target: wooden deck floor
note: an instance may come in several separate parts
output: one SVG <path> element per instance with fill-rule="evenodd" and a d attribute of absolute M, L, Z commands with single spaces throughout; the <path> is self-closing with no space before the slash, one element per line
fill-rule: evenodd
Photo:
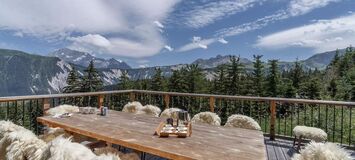
<path fill-rule="evenodd" d="M 296 153 L 295 149 L 292 146 L 292 141 L 288 140 L 281 139 L 277 139 L 274 141 L 272 141 L 268 138 L 270 137 L 265 137 L 265 141 L 268 159 L 271 160 L 290 160 L 292 156 Z M 146 160 L 165 160 L 165 159 L 150 155 L 146 155 Z M 355 151 L 351 150 L 349 150 L 349 151 L 354 159 L 355 159 Z"/>

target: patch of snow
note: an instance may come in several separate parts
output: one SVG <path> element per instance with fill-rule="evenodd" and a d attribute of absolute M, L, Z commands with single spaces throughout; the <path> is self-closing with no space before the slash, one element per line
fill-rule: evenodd
<path fill-rule="evenodd" d="M 40 77 L 40 75 L 38 73 L 34 75 L 31 74 L 32 79 L 39 79 Z"/>
<path fill-rule="evenodd" d="M 62 71 L 67 71 L 67 69 L 71 70 L 72 68 L 69 64 L 62 60 L 61 60 L 57 62 L 57 66 L 59 66 L 60 67 Z"/>
<path fill-rule="evenodd" d="M 122 74 L 122 71 L 119 69 L 111 69 L 111 71 L 107 72 L 102 72 L 104 76 L 103 78 L 105 86 L 106 85 L 112 85 L 116 83 L 117 83 L 117 82 L 119 78 Z"/>
<path fill-rule="evenodd" d="M 69 64 L 61 60 L 57 62 L 57 67 L 58 65 L 61 69 L 61 71 L 55 75 L 55 76 L 50 79 L 52 80 L 47 79 L 49 85 L 53 91 L 60 92 L 63 87 L 67 86 L 66 80 L 69 72 L 72 68 Z"/>
<path fill-rule="evenodd" d="M 83 55 L 73 60 L 75 62 L 79 61 L 85 58 L 86 58 L 86 54 L 84 55 Z"/>
<path fill-rule="evenodd" d="M 34 95 L 35 92 L 33 88 L 31 86 L 30 88 L 31 91 Z"/>
<path fill-rule="evenodd" d="M 80 71 L 76 71 L 82 76 L 85 75 Z"/>
<path fill-rule="evenodd" d="M 212 81 L 210 80 L 214 80 L 214 73 L 212 72 L 204 71 L 204 72 L 206 79 Z"/>

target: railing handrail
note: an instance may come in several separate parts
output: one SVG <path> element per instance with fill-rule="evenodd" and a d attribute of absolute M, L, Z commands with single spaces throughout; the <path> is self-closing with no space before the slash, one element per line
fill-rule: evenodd
<path fill-rule="evenodd" d="M 20 96 L 16 96 L 0 97 L 0 102 L 14 101 L 21 100 L 25 100 L 42 99 L 55 98 L 74 97 L 88 96 L 103 95 L 110 94 L 127 93 L 131 93 L 134 91 L 132 90 L 116 90 L 114 91 L 108 91 L 90 92 L 86 92 L 70 93 L 56 94 L 38 95 L 32 95 Z"/>
<path fill-rule="evenodd" d="M 157 91 L 139 90 L 133 90 L 133 92 L 137 93 L 156 94 L 160 94 L 162 95 L 166 94 L 172 96 L 181 96 L 200 97 L 211 97 L 223 99 L 236 99 L 243 100 L 262 101 L 273 101 L 282 102 L 287 103 L 285 102 L 294 103 L 298 103 L 317 104 L 331 105 L 348 106 L 355 106 L 355 102 L 339 101 L 319 100 L 304 99 L 288 98 L 265 97 L 243 96 L 223 95 L 207 94 L 190 93 L 170 92 Z"/>
<path fill-rule="evenodd" d="M 320 100 L 301 99 L 291 98 L 287 98 L 265 97 L 242 96 L 223 95 L 209 94 L 188 93 L 172 92 L 157 91 L 141 90 L 116 90 L 115 91 L 111 91 L 89 92 L 70 93 L 64 94 L 55 94 L 39 95 L 17 96 L 0 97 L 0 102 L 14 101 L 19 100 L 45 99 L 50 98 L 54 98 L 75 97 L 86 96 L 105 95 L 109 94 L 130 93 L 137 93 L 152 94 L 161 95 L 178 96 L 201 97 L 213 97 L 217 99 L 236 99 L 241 100 L 264 101 L 274 101 L 284 103 L 294 103 L 317 104 L 329 105 L 346 106 L 351 106 L 351 107 L 355 106 L 355 102 L 338 101 Z"/>

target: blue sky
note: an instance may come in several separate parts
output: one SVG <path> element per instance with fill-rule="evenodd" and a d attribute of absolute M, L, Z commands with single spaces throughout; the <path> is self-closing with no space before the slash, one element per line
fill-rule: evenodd
<path fill-rule="evenodd" d="M 0 48 L 6 48 L 22 50 L 27 52 L 45 55 L 57 49 L 65 47 L 94 54 L 99 57 L 107 58 L 112 57 L 124 60 L 134 67 L 138 67 L 189 63 L 199 58 L 208 58 L 220 55 L 234 54 L 242 57 L 251 58 L 253 54 L 263 54 L 265 59 L 277 59 L 285 61 L 292 61 L 297 58 L 304 59 L 314 54 L 348 46 L 355 43 L 355 0 L 220 0 L 216 1 L 208 0 L 153 0 L 149 1 L 143 0 L 128 1 L 124 0 L 90 0 L 70 0 L 52 1 L 40 0 L 36 1 L 16 0 L 0 0 Z"/>

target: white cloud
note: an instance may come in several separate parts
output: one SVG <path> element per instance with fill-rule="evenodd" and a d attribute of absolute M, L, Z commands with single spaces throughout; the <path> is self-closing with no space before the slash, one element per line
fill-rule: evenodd
<path fill-rule="evenodd" d="M 69 0 L 53 1 L 40 0 L 36 1 L 10 0 L 2 0 L 0 7 L 0 29 L 16 32 L 20 32 L 25 36 L 32 36 L 43 39 L 54 41 L 58 41 L 70 39 L 74 42 L 71 46 L 81 47 L 88 50 L 93 49 L 101 50 L 111 54 L 131 57 L 148 56 L 158 53 L 164 46 L 164 40 L 161 36 L 159 30 L 157 30 L 154 21 L 160 22 L 165 20 L 168 14 L 172 11 L 174 6 L 180 0 L 155 0 L 154 3 L 144 0 L 127 1 L 123 0 L 109 0 L 105 1 L 99 0 L 79 0 L 73 1 Z M 98 46 L 96 40 L 100 40 L 107 39 L 111 45 Z M 72 33 L 81 36 L 72 37 Z M 140 48 L 131 48 L 133 47 L 142 47 Z"/>
<path fill-rule="evenodd" d="M 182 10 L 180 14 L 178 14 L 176 19 L 182 20 L 185 25 L 192 28 L 200 28 L 206 26 L 215 22 L 221 19 L 237 13 L 242 12 L 252 7 L 256 4 L 260 2 L 261 1 L 255 0 L 228 0 L 226 1 L 221 1 L 209 2 L 205 4 L 199 5 L 193 5 L 194 7 L 186 11 L 187 10 Z"/>
<path fill-rule="evenodd" d="M 332 2 L 337 2 L 341 0 L 291 0 L 287 8 L 287 9 L 280 10 L 271 15 L 266 16 L 262 18 L 260 18 L 252 22 L 244 23 L 244 24 L 228 28 L 226 28 L 218 30 L 216 35 L 219 36 L 225 37 L 238 35 L 247 32 L 263 28 L 271 23 L 289 18 L 291 17 L 298 16 L 308 13 L 315 9 L 327 6 L 329 4 Z"/>
<path fill-rule="evenodd" d="M 296 16 L 305 14 L 317 8 L 320 8 L 326 6 L 330 3 L 333 2 L 338 2 L 341 0 L 292 0 L 289 5 L 289 6 L 288 10 L 291 16 Z"/>
<path fill-rule="evenodd" d="M 217 41 L 218 40 L 213 38 L 211 39 L 203 39 L 200 37 L 195 36 L 192 38 L 192 42 L 183 46 L 176 50 L 179 52 L 183 52 L 199 48 L 206 49 L 209 47 L 207 46 Z"/>
<path fill-rule="evenodd" d="M 152 22 L 159 28 L 164 28 L 164 26 L 161 22 L 157 21 Z"/>
<path fill-rule="evenodd" d="M 227 41 L 223 38 L 219 38 L 221 39 L 218 39 L 219 42 L 223 44 L 227 44 L 229 42 Z"/>
<path fill-rule="evenodd" d="M 308 48 L 312 48 L 316 52 L 321 52 L 331 50 L 338 48 L 343 48 L 355 43 L 355 14 L 342 17 L 328 20 L 321 20 L 308 25 L 302 26 L 271 34 L 260 38 L 257 42 L 256 46 L 260 47 L 273 49 L 284 48 L 295 46 Z"/>
<path fill-rule="evenodd" d="M 146 68 L 150 66 L 147 64 L 142 64 L 137 67 L 142 68 Z"/>
<path fill-rule="evenodd" d="M 21 37 L 22 38 L 24 36 L 22 32 L 15 32 L 13 35 L 17 37 Z"/>
<path fill-rule="evenodd" d="M 227 28 L 224 28 L 217 31 L 216 32 L 214 36 L 217 37 L 227 37 L 239 35 L 248 32 L 263 28 L 271 23 L 272 23 L 292 17 L 302 15 L 312 11 L 312 10 L 323 7 L 328 5 L 332 2 L 337 2 L 341 0 L 291 0 L 289 4 L 286 9 L 284 9 L 277 11 L 273 14 L 260 18 L 254 21 L 235 26 Z"/>
<path fill-rule="evenodd" d="M 163 47 L 169 51 L 173 51 L 175 49 L 171 47 L 172 46 L 166 45 Z"/>

